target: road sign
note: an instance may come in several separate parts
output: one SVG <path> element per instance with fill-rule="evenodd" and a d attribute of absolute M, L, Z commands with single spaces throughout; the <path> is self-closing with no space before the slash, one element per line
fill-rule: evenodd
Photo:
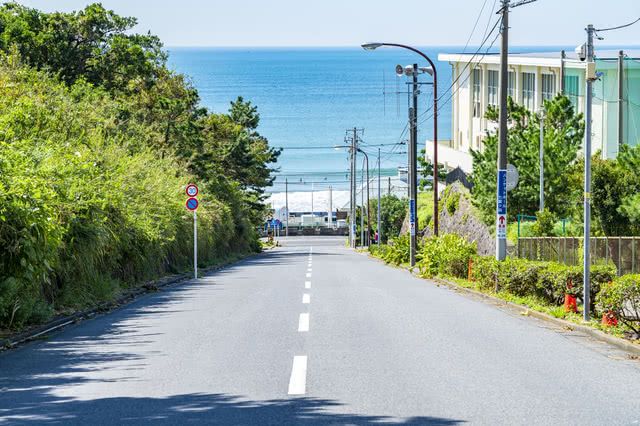
<path fill-rule="evenodd" d="M 506 190 L 509 191 L 513 190 L 517 185 L 519 180 L 519 174 L 517 168 L 513 165 L 508 163 L 507 168 L 507 177 Z"/>
<path fill-rule="evenodd" d="M 507 238 L 506 237 L 506 233 L 507 223 L 506 215 L 498 215 L 497 226 L 497 231 L 496 231 L 498 238 L 503 239 Z"/>
<path fill-rule="evenodd" d="M 498 239 L 506 240 L 507 211 L 507 170 L 498 170 L 498 176 L 497 187 L 498 185 L 497 210 L 496 233 Z"/>
<path fill-rule="evenodd" d="M 507 170 L 498 170 L 498 188 L 497 211 L 497 215 L 506 215 L 507 211 Z"/>
<path fill-rule="evenodd" d="M 187 200 L 186 205 L 187 209 L 191 211 L 194 211 L 198 209 L 199 203 L 197 199 L 193 197 L 191 197 Z"/>
<path fill-rule="evenodd" d="M 186 193 L 189 197 L 193 197 L 197 196 L 199 191 L 197 185 L 193 184 L 189 184 L 186 188 Z"/>

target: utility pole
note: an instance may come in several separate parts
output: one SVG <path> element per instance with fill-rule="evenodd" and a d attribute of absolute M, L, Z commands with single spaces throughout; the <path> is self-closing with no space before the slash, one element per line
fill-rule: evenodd
<path fill-rule="evenodd" d="M 378 192 L 377 217 L 377 241 L 378 247 L 380 246 L 382 233 L 381 220 L 381 178 L 380 180 L 381 174 L 381 165 L 380 148 L 378 148 L 378 183 L 377 188 Z"/>
<path fill-rule="evenodd" d="M 544 122 L 545 118 L 544 113 L 544 109 L 540 109 L 540 131 L 539 154 L 539 169 L 540 167 L 539 176 L 539 210 L 541 213 L 544 209 Z"/>
<path fill-rule="evenodd" d="M 360 189 L 361 195 L 361 209 L 360 213 L 361 219 L 360 223 L 361 225 L 361 245 L 363 248 L 365 244 L 364 241 L 364 163 L 363 165 L 363 170 L 361 174 L 361 185 Z"/>
<path fill-rule="evenodd" d="M 417 199 L 417 115 L 419 86 L 418 85 L 418 65 L 414 63 L 412 75 L 412 106 L 409 111 L 410 129 L 409 164 L 408 172 L 409 182 L 409 202 L 410 236 L 410 266 L 414 267 L 416 263 L 417 241 L 417 215 L 416 211 Z"/>
<path fill-rule="evenodd" d="M 506 179 L 507 175 L 507 135 L 508 129 L 507 125 L 508 115 L 507 105 L 508 91 L 508 48 L 509 16 L 510 0 L 502 0 L 502 7 L 501 11 L 502 15 L 501 29 L 502 37 L 501 43 L 500 76 L 500 99 L 499 122 L 499 142 L 497 166 L 498 171 L 497 176 L 497 207 L 496 230 L 496 259 L 502 262 L 506 257 L 506 247 L 507 197 Z"/>
<path fill-rule="evenodd" d="M 289 220 L 288 198 L 288 180 L 289 179 L 285 178 L 285 208 L 286 212 L 285 221 L 286 227 L 285 232 L 285 236 L 289 237 L 288 236 Z"/>
<path fill-rule="evenodd" d="M 345 141 L 351 141 L 350 150 L 351 157 L 350 189 L 351 193 L 350 202 L 350 245 L 352 248 L 356 248 L 356 238 L 357 234 L 356 227 L 357 205 L 357 188 L 356 165 L 359 136 L 364 130 L 355 128 L 347 130 L 347 136 Z M 349 136 L 350 133 L 353 136 Z"/>
<path fill-rule="evenodd" d="M 506 259 L 507 245 L 506 233 L 507 223 L 507 155 L 508 133 L 508 112 L 507 108 L 508 88 L 508 58 L 509 36 L 509 15 L 510 9 L 534 2 L 537 0 L 520 0 L 512 4 L 510 0 L 501 0 L 501 8 L 498 13 L 502 15 L 501 22 L 501 33 L 502 37 L 500 55 L 500 98 L 499 121 L 499 141 L 497 165 L 497 198 L 496 221 L 496 259 L 500 261 Z"/>
<path fill-rule="evenodd" d="M 584 152 L 585 160 L 584 189 L 584 223 L 583 266 L 584 270 L 583 275 L 583 297 L 584 301 L 583 316 L 584 321 L 589 321 L 590 315 L 590 249 L 591 205 L 591 160 L 592 120 L 593 81 L 596 79 L 594 55 L 594 40 L 595 28 L 591 24 L 586 27 L 587 35 L 586 54 L 587 52 L 586 93 L 585 142 Z"/>
<path fill-rule="evenodd" d="M 351 247 L 356 249 L 356 192 L 355 194 L 356 178 L 355 173 L 356 169 L 355 165 L 356 157 L 356 144 L 357 132 L 355 126 L 353 129 L 353 136 L 351 140 L 351 146 L 350 150 L 351 158 L 351 171 L 350 175 L 351 179 L 350 186 L 350 211 L 350 227 Z"/>
<path fill-rule="evenodd" d="M 332 228 L 332 187 L 330 184 L 329 189 L 329 199 L 328 218 L 328 227 L 331 228 Z"/>
<path fill-rule="evenodd" d="M 624 77 L 624 58 L 625 56 L 624 51 L 620 50 L 618 60 L 618 154 L 621 148 L 624 143 L 624 83 L 623 85 Z"/>

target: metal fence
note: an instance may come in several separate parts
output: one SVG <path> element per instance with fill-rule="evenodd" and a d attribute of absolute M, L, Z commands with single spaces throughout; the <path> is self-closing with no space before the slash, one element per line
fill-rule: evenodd
<path fill-rule="evenodd" d="M 553 261 L 575 266 L 582 265 L 583 237 L 526 237 L 518 239 L 517 250 L 518 257 L 534 260 Z M 613 263 L 617 268 L 619 275 L 640 272 L 640 237 L 592 237 L 590 251 L 592 264 Z"/>

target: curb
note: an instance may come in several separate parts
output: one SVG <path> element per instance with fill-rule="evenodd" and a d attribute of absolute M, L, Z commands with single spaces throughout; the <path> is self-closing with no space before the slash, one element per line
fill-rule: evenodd
<path fill-rule="evenodd" d="M 527 309 L 528 315 L 540 320 L 548 322 L 561 327 L 582 332 L 595 339 L 613 346 L 624 351 L 631 353 L 636 356 L 640 356 L 640 345 L 631 342 L 590 327 L 554 317 L 545 313 L 536 311 L 526 306 L 503 300 L 494 296 L 461 286 L 453 282 L 440 278 L 434 278 L 426 279 L 421 277 L 414 271 L 405 268 L 397 267 L 406 271 L 412 275 L 427 282 L 431 281 L 437 283 L 444 285 L 452 289 L 465 293 L 476 296 L 507 307 L 520 310 Z M 369 255 L 369 257 L 384 263 L 381 259 Z"/>
<path fill-rule="evenodd" d="M 113 301 L 103 302 L 92 308 L 72 314 L 67 316 L 59 317 L 43 325 L 38 326 L 30 330 L 24 331 L 8 338 L 0 339 L 0 353 L 4 351 L 10 350 L 42 336 L 62 329 L 68 326 L 94 317 L 102 313 L 107 313 L 117 308 L 122 307 L 136 300 L 142 296 L 170 286 L 175 285 L 193 278 L 189 272 L 181 274 L 171 275 L 147 282 L 127 292 Z M 261 253 L 255 253 L 218 265 L 201 269 L 203 275 L 218 271 L 240 261 L 263 254 Z"/>

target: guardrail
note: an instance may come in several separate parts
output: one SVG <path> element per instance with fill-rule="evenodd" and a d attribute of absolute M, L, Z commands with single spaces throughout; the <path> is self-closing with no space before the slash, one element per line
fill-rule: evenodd
<path fill-rule="evenodd" d="M 574 266 L 582 265 L 583 237 L 524 237 L 518 239 L 517 250 L 517 256 L 531 260 L 554 261 Z M 612 262 L 616 265 L 619 275 L 640 272 L 640 237 L 591 237 L 590 244 L 591 264 Z"/>
<path fill-rule="evenodd" d="M 315 227 L 294 227 L 290 226 L 288 230 L 288 236 L 348 236 L 349 232 L 349 227 L 330 228 L 325 226 Z M 286 227 L 279 230 L 277 235 L 281 237 L 287 235 Z M 266 237 L 267 233 L 264 228 L 258 228 L 259 236 Z"/>

